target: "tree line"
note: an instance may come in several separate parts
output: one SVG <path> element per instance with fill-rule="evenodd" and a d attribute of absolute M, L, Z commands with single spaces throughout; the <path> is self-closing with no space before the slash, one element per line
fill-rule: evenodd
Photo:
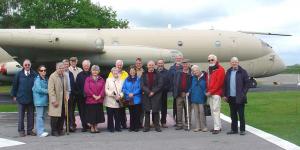
<path fill-rule="evenodd" d="M 36 28 L 128 28 L 128 20 L 124 19 L 117 19 L 117 13 L 111 7 L 101 6 L 100 3 L 94 4 L 89 0 L 0 0 L 0 28 L 28 28 L 32 25 L 36 26 Z"/>

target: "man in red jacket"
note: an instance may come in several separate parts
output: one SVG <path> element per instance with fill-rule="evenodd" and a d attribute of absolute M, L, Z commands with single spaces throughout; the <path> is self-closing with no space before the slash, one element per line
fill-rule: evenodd
<path fill-rule="evenodd" d="M 219 63 L 216 56 L 214 54 L 210 54 L 208 57 L 209 69 L 208 67 L 207 86 L 207 91 L 206 96 L 207 94 L 209 105 L 210 103 L 212 117 L 214 122 L 214 127 L 212 131 L 211 129 L 212 134 L 218 134 L 221 130 L 220 107 L 221 109 L 221 98 L 223 94 L 223 87 L 225 75 L 225 71 L 224 69 Z"/>

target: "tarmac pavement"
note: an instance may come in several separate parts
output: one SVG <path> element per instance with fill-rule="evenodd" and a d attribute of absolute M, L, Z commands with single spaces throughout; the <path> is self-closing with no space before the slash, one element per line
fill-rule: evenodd
<path fill-rule="evenodd" d="M 35 150 L 66 150 L 84 149 L 91 150 L 95 149 L 116 150 L 120 149 L 125 150 L 150 150 L 154 149 L 159 150 L 161 149 L 166 150 L 207 150 L 205 149 L 214 150 L 237 150 L 241 149 L 246 150 L 276 150 L 283 149 L 249 132 L 244 136 L 238 135 L 229 135 L 225 134 L 230 130 L 230 125 L 228 122 L 222 121 L 222 132 L 217 135 L 213 135 L 209 132 L 197 132 L 180 130 L 178 131 L 173 127 L 174 123 L 172 116 L 168 115 L 168 124 L 169 128 L 163 129 L 163 131 L 159 133 L 153 129 L 149 132 L 145 133 L 141 131 L 139 132 L 131 132 L 124 130 L 121 132 L 110 133 L 105 129 L 106 123 L 99 125 L 101 132 L 96 134 L 92 134 L 88 132 L 82 133 L 79 129 L 74 133 L 70 133 L 70 135 L 66 135 L 59 137 L 55 137 L 51 136 L 43 138 L 29 136 L 23 137 L 18 137 L 17 126 L 17 113 L 0 113 L 0 138 L 8 139 L 25 143 L 26 144 L 1 148 L 4 150 L 28 150 L 26 149 Z M 211 117 L 207 117 L 208 128 L 212 129 L 212 121 Z M 46 130 L 50 132 L 49 120 L 47 117 Z M 80 120 L 78 116 L 76 116 L 78 126 L 80 129 Z M 171 110 L 169 110 L 169 114 L 171 114 Z"/>

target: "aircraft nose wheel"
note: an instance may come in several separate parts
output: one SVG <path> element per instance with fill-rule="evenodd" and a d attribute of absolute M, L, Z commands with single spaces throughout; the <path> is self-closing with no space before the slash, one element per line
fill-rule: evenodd
<path fill-rule="evenodd" d="M 250 80 L 250 88 L 257 88 L 257 81 L 252 77 L 248 80 Z"/>

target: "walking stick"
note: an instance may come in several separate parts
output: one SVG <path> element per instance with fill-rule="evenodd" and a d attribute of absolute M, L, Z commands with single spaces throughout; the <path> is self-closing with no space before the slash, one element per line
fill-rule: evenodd
<path fill-rule="evenodd" d="M 66 122 L 66 130 L 68 136 L 69 134 L 69 119 L 68 106 L 68 101 L 69 100 L 65 99 L 65 108 Z"/>
<path fill-rule="evenodd" d="M 189 114 L 190 116 L 189 111 L 189 104 L 188 97 L 186 94 L 186 104 L 187 118 L 188 127 L 187 125 L 188 128 L 188 131 L 190 131 L 190 119 L 188 118 L 190 118 Z"/>

